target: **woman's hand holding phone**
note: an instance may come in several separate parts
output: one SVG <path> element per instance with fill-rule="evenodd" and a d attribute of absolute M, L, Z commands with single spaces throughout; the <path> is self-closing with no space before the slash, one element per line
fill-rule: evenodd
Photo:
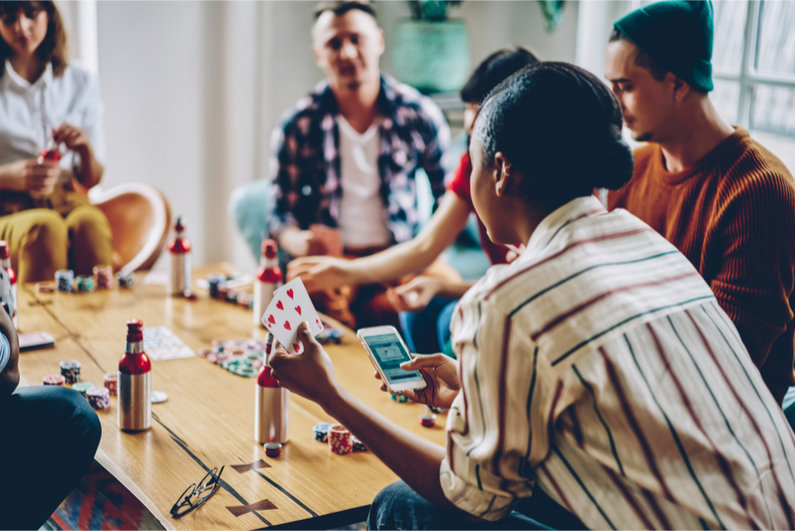
<path fill-rule="evenodd" d="M 456 362 L 443 354 L 423 355 L 413 354 L 414 358 L 400 365 L 403 370 L 419 370 L 426 382 L 426 387 L 420 390 L 408 390 L 402 391 L 410 400 L 437 408 L 449 408 L 458 394 L 460 387 L 460 381 Z M 387 391 L 386 385 L 382 382 L 381 391 Z M 380 380 L 380 376 L 377 371 L 374 376 Z"/>

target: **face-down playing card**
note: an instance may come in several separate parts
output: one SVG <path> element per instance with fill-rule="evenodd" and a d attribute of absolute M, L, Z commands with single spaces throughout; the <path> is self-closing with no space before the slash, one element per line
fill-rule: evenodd
<path fill-rule="evenodd" d="M 290 353 L 302 353 L 303 348 L 296 336 L 298 325 L 307 320 L 311 334 L 316 335 L 324 328 L 301 279 L 296 278 L 275 291 L 271 302 L 262 317 L 262 323 Z"/>

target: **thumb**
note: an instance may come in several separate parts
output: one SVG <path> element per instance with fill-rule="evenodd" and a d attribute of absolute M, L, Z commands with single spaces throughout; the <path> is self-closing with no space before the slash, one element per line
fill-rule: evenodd
<path fill-rule="evenodd" d="M 405 370 L 414 370 L 422 368 L 431 368 L 440 365 L 439 356 L 443 356 L 442 354 L 424 355 L 418 355 L 414 354 L 414 358 L 401 364 L 400 367 Z"/>
<path fill-rule="evenodd" d="M 299 326 L 297 331 L 297 335 L 301 342 L 304 347 L 305 351 L 311 346 L 317 347 L 321 347 L 320 343 L 317 341 L 309 328 L 308 322 L 304 321 Z"/>

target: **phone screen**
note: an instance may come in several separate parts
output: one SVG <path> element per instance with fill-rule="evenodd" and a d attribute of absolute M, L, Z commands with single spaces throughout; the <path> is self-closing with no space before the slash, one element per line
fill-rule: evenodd
<path fill-rule="evenodd" d="M 407 371 L 400 368 L 400 364 L 411 359 L 411 358 L 404 348 L 399 338 L 394 334 L 381 334 L 383 335 L 366 336 L 363 338 L 371 351 L 389 384 L 402 383 L 411 381 L 422 380 L 422 377 L 418 371 Z"/>

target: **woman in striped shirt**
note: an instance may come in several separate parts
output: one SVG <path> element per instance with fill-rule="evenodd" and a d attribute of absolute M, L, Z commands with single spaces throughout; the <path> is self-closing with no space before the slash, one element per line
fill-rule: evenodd
<path fill-rule="evenodd" d="M 303 333 L 305 354 L 292 357 L 281 348 L 271 361 L 275 376 L 288 388 L 317 402 L 364 441 L 404 481 L 386 488 L 373 502 L 368 525 L 379 528 L 538 528 L 541 524 L 608 529 L 671 528 L 795 528 L 795 437 L 730 322 L 691 263 L 661 236 L 623 209 L 608 213 L 590 193 L 594 187 L 619 188 L 632 174 L 632 155 L 621 139 L 621 112 L 611 92 L 592 74 L 566 63 L 543 63 L 521 71 L 497 88 L 481 108 L 470 147 L 473 202 L 494 243 L 526 242 L 526 251 L 513 264 L 493 267 L 459 302 L 450 328 L 458 365 L 439 355 L 418 358 L 403 368 L 421 368 L 429 385 L 422 394 L 409 394 L 415 400 L 449 407 L 447 448 L 439 448 L 407 433 L 362 405 L 336 383 L 331 362 L 320 346 Z"/>

